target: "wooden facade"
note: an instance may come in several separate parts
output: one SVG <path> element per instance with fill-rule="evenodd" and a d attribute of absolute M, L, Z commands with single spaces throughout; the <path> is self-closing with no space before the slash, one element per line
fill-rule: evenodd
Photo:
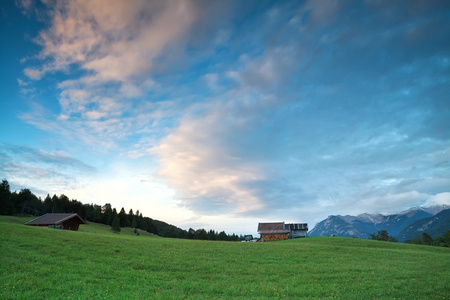
<path fill-rule="evenodd" d="M 79 215 L 75 213 L 70 214 L 58 213 L 52 214 L 54 213 L 49 213 L 35 219 L 25 223 L 25 225 L 43 227 L 47 227 L 51 228 L 69 230 L 74 231 L 78 231 L 80 224 L 87 224 Z"/>
<path fill-rule="evenodd" d="M 283 240 L 287 240 L 289 237 L 289 233 L 283 233 L 281 234 L 261 234 L 261 239 L 263 242 L 276 241 Z"/>
<path fill-rule="evenodd" d="M 290 233 L 290 238 L 298 238 L 307 237 L 308 226 L 307 223 L 294 223 L 290 224 L 285 224 L 285 228 L 289 229 Z"/>

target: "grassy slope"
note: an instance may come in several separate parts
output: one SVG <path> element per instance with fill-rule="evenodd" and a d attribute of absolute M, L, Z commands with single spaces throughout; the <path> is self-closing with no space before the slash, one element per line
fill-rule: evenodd
<path fill-rule="evenodd" d="M 81 232 L 89 233 L 102 234 L 110 234 L 112 233 L 111 228 L 111 226 L 95 223 L 89 223 L 85 225 L 80 225 L 79 230 Z M 121 228 L 121 232 L 118 234 L 123 235 L 134 235 L 134 228 L 128 227 L 124 228 Z M 144 236 L 155 237 L 155 235 L 151 233 L 149 233 L 140 229 L 136 229 L 139 234 L 139 235 Z"/>
<path fill-rule="evenodd" d="M 310 299 L 318 298 L 365 299 L 371 298 L 436 299 L 448 299 L 450 271 L 450 249 L 444 248 L 345 238 L 332 238 L 322 237 L 267 243 L 243 243 L 182 240 L 108 233 L 110 231 L 73 232 L 23 226 L 24 219 L 0 216 L 0 299 L 95 299 L 110 298 L 119 299 L 238 298 L 264 298 L 281 297 Z"/>

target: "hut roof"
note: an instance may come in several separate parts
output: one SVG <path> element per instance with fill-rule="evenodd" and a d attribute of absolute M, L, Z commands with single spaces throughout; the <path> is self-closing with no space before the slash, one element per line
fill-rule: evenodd
<path fill-rule="evenodd" d="M 259 223 L 258 226 L 258 232 L 261 234 L 267 234 L 284 233 L 288 233 L 290 229 L 286 229 L 284 225 L 284 222 L 275 222 L 273 223 Z"/>
<path fill-rule="evenodd" d="M 48 213 L 44 215 L 25 223 L 25 225 L 55 225 L 63 222 L 70 219 L 75 218 L 79 219 L 79 223 L 82 224 L 86 224 L 86 223 L 78 214 L 74 213 Z"/>

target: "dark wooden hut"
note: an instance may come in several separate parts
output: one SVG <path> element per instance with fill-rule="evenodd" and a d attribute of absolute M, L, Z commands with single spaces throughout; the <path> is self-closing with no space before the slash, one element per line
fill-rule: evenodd
<path fill-rule="evenodd" d="M 48 213 L 44 215 L 25 223 L 25 225 L 42 227 L 57 228 L 67 230 L 78 231 L 79 225 L 82 224 L 87 224 L 78 214 L 74 213 Z"/>

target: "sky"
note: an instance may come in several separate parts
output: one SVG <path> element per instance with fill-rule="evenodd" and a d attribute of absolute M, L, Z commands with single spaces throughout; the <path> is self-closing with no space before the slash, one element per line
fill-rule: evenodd
<path fill-rule="evenodd" d="M 450 204 L 450 1 L 223 1 L 17 0 L 0 2 L 0 177 L 8 180 L 13 191 L 28 188 L 37 196 L 64 195 L 82 202 L 138 210 L 145 216 L 164 221 L 184 229 L 210 229 L 240 234 L 256 234 L 258 222 L 284 222 L 308 223 L 310 228 L 328 216 L 367 213 L 396 213 L 411 207 Z"/>

